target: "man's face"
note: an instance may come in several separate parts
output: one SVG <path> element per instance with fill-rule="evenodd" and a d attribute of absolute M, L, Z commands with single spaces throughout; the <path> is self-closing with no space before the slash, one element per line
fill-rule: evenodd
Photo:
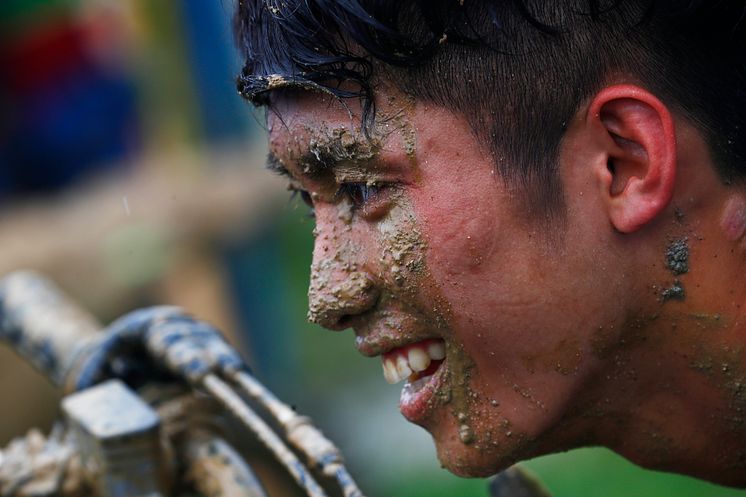
<path fill-rule="evenodd" d="M 618 322 L 608 309 L 609 283 L 586 277 L 604 264 L 603 256 L 587 249 L 599 241 L 587 239 L 588 222 L 573 222 L 574 202 L 568 200 L 568 221 L 553 227 L 529 221 L 516 198 L 522 193 L 508 187 L 494 171 L 494 158 L 477 142 L 467 120 L 445 109 L 408 99 L 393 91 L 379 90 L 376 123 L 368 139 L 361 133 L 359 107 L 347 109 L 338 102 L 314 94 L 282 99 L 268 118 L 273 166 L 289 173 L 291 184 L 312 202 L 316 217 L 315 243 L 309 299 L 309 318 L 330 329 L 354 328 L 360 353 L 382 357 L 386 380 L 406 380 L 400 405 L 403 416 L 431 432 L 442 464 L 459 475 L 487 475 L 531 454 L 565 447 L 562 426 L 572 423 L 576 407 L 582 404 L 600 364 L 593 353 L 604 335 L 598 331 Z"/>

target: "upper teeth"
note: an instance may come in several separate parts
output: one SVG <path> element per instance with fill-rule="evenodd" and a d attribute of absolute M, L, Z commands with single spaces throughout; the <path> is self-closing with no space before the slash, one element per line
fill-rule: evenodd
<path fill-rule="evenodd" d="M 411 346 L 406 349 L 399 349 L 391 353 L 387 354 L 383 357 L 383 371 L 386 381 L 391 384 L 397 383 L 410 377 L 415 372 L 420 372 L 426 370 L 430 365 L 432 360 L 441 360 L 445 358 L 445 346 L 443 342 L 437 341 L 417 344 Z"/>

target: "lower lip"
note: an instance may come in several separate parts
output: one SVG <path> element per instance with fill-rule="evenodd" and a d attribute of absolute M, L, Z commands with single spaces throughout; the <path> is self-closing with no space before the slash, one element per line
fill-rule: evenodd
<path fill-rule="evenodd" d="M 427 418 L 434 408 L 434 398 L 437 391 L 441 384 L 446 365 L 445 360 L 431 377 L 426 378 L 424 384 L 415 390 L 409 383 L 405 384 L 402 390 L 399 407 L 401 412 L 406 419 L 414 423 L 420 423 Z"/>

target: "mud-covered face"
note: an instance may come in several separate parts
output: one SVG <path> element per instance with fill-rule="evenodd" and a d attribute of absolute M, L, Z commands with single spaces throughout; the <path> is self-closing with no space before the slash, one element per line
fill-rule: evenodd
<path fill-rule="evenodd" d="M 281 101 L 268 118 L 272 167 L 288 175 L 292 188 L 299 189 L 313 207 L 316 219 L 315 244 L 309 298 L 309 319 L 331 329 L 354 328 L 360 353 L 382 357 L 384 376 L 390 383 L 405 381 L 400 406 L 405 418 L 426 428 L 433 435 L 442 464 L 459 475 L 487 475 L 531 454 L 565 447 L 559 427 L 582 401 L 584 389 L 598 367 L 592 352 L 599 329 L 615 321 L 602 308 L 611 284 L 581 276 L 594 264 L 581 223 L 566 222 L 553 237 L 526 220 L 513 193 L 494 172 L 493 159 L 476 140 L 467 121 L 447 110 L 381 90 L 375 127 L 367 138 L 359 131 L 360 112 L 314 94 Z"/>

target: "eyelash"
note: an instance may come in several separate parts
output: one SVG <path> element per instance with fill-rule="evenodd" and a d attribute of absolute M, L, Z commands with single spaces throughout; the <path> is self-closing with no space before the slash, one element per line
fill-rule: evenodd
<path fill-rule="evenodd" d="M 384 187 L 379 185 L 371 185 L 367 183 L 344 183 L 339 188 L 335 194 L 335 199 L 340 199 L 346 196 L 350 201 L 354 210 L 362 208 L 370 201 L 376 197 Z M 291 196 L 291 200 L 299 196 L 304 203 L 310 208 L 310 216 L 315 217 L 313 201 L 311 195 L 308 191 L 299 188 L 291 187 L 292 192 Z"/>
<path fill-rule="evenodd" d="M 377 185 L 371 185 L 367 183 L 345 183 L 340 186 L 334 197 L 339 198 L 345 195 L 350 201 L 354 209 L 362 208 L 365 204 L 378 195 L 382 187 Z"/>
<path fill-rule="evenodd" d="M 300 197 L 304 204 L 308 206 L 310 210 L 309 213 L 309 217 L 315 218 L 315 212 L 311 195 L 308 191 L 290 186 L 288 190 L 291 190 L 291 201 L 295 200 L 298 197 Z"/>

